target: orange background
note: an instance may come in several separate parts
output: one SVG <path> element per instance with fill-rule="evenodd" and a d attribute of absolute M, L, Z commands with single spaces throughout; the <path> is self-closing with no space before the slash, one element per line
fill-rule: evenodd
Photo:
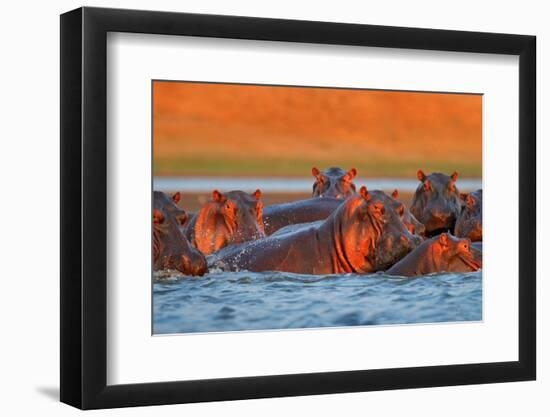
<path fill-rule="evenodd" d="M 463 176 L 481 176 L 482 122 L 482 95 L 422 93 L 343 89 L 280 87 L 155 81 L 153 90 L 154 144 L 155 175 L 183 175 L 206 174 L 251 175 L 255 165 L 259 175 L 297 175 L 307 168 L 303 175 L 308 175 L 311 164 L 321 167 L 329 165 L 358 165 L 361 174 L 388 176 L 411 176 L 417 168 L 452 171 L 458 168 Z"/>

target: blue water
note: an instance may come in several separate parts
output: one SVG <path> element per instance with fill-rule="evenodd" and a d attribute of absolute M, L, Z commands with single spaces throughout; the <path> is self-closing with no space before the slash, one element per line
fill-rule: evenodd
<path fill-rule="evenodd" d="M 153 328 L 155 334 L 177 333 L 308 328 L 445 322 L 482 320 L 482 271 L 456 274 L 436 274 L 410 279 L 386 276 L 382 274 L 366 275 L 353 274 L 318 276 L 275 272 L 253 273 L 247 272 L 225 273 L 212 273 L 200 278 L 184 277 L 163 272 L 155 274 L 153 287 Z"/>

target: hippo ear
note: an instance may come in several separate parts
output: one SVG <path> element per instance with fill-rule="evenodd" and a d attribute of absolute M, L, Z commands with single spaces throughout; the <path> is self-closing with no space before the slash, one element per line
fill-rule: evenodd
<path fill-rule="evenodd" d="M 455 171 L 451 176 L 451 180 L 454 182 L 456 182 L 458 178 L 458 174 L 459 176 L 458 172 Z"/>
<path fill-rule="evenodd" d="M 252 196 L 255 197 L 256 200 L 259 200 L 260 199 L 262 194 L 260 189 L 257 189 L 253 194 L 252 192 Z"/>
<path fill-rule="evenodd" d="M 320 174 L 320 172 L 318 168 L 316 167 L 312 167 L 312 175 L 316 178 L 318 178 Z"/>
<path fill-rule="evenodd" d="M 160 210 L 158 209 L 154 209 L 153 214 L 153 223 L 156 224 L 160 224 L 164 222 L 164 216 Z"/>
<path fill-rule="evenodd" d="M 439 243 L 443 246 L 447 246 L 448 244 L 448 235 L 447 233 L 443 233 L 439 235 Z"/>
<path fill-rule="evenodd" d="M 223 200 L 223 194 L 218 191 L 219 190 L 214 190 L 212 194 L 212 196 L 213 200 L 219 202 Z"/>
<path fill-rule="evenodd" d="M 352 168 L 348 171 L 347 176 L 350 181 L 354 179 L 356 177 L 357 173 L 357 169 L 356 168 Z"/>
<path fill-rule="evenodd" d="M 476 202 L 475 196 L 474 198 L 471 194 L 468 194 L 466 197 L 465 201 L 467 206 L 470 208 L 474 207 L 474 206 Z"/>
<path fill-rule="evenodd" d="M 405 208 L 403 204 L 402 204 L 398 207 L 397 212 L 400 217 L 403 217 Z"/>
<path fill-rule="evenodd" d="M 424 185 L 424 190 L 426 191 L 430 191 L 431 187 L 431 182 L 428 180 L 426 180 L 423 185 Z"/>
<path fill-rule="evenodd" d="M 359 194 L 360 192 L 361 197 L 368 201 L 369 200 L 371 199 L 371 195 L 368 192 L 366 186 L 361 186 Z"/>
<path fill-rule="evenodd" d="M 175 204 L 178 204 L 181 199 L 181 193 L 179 191 L 174 194 L 173 194 L 172 198 Z"/>
<path fill-rule="evenodd" d="M 417 172 L 417 179 L 418 177 L 419 181 L 424 182 L 426 178 L 426 176 L 424 172 L 420 169 Z"/>
<path fill-rule="evenodd" d="M 399 193 L 397 189 L 396 189 L 392 192 L 391 196 L 396 199 L 397 197 L 398 199 Z"/>

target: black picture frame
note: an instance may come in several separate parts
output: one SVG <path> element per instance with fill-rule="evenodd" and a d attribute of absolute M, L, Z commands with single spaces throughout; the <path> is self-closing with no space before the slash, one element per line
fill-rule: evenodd
<path fill-rule="evenodd" d="M 322 394 L 532 380 L 536 378 L 536 133 L 536 38 L 532 36 L 288 20 L 163 12 L 92 8 L 85 7 L 61 15 L 61 309 L 61 401 L 79 408 L 89 409 Z M 108 32 L 120 32 L 328 44 L 517 55 L 519 59 L 519 308 L 519 361 L 505 362 L 299 374 L 120 385 L 107 386 L 107 323 L 106 298 L 107 180 L 106 41 Z"/>

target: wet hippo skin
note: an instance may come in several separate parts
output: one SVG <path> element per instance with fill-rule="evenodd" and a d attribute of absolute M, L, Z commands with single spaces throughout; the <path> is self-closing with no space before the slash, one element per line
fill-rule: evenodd
<path fill-rule="evenodd" d="M 360 195 L 350 197 L 342 204 L 322 223 L 290 233 L 269 237 L 241 245 L 228 247 L 208 258 L 209 265 L 214 269 L 237 271 L 242 270 L 257 271 L 282 271 L 312 274 L 367 273 L 385 269 L 403 257 L 420 243 L 421 239 L 411 234 L 391 207 L 381 199 L 373 196 L 367 192 L 366 188 L 362 186 Z"/>
<path fill-rule="evenodd" d="M 182 217 L 182 210 L 178 209 L 175 204 L 177 197 L 173 200 L 161 192 L 155 191 L 153 197 L 153 268 L 155 271 L 162 270 L 177 270 L 187 275 L 202 275 L 207 272 L 206 259 L 198 250 L 191 245 L 184 236 L 179 227 Z"/>
<path fill-rule="evenodd" d="M 325 219 L 338 207 L 343 203 L 343 199 L 338 199 L 326 197 L 324 198 L 314 198 L 267 206 L 263 209 L 263 221 L 266 234 L 270 235 L 283 227 L 300 223 L 307 223 Z"/>
<path fill-rule="evenodd" d="M 405 225 L 409 230 L 413 234 L 423 237 L 425 236 L 425 226 L 420 222 L 416 218 L 407 207 L 397 199 L 399 194 L 398 190 L 394 190 L 391 195 L 392 196 L 388 195 L 382 191 L 378 190 L 372 190 L 372 194 L 381 198 L 389 205 L 393 208 L 395 212 L 399 215 Z"/>
<path fill-rule="evenodd" d="M 459 192 L 456 186 L 456 182 L 458 178 L 458 173 L 454 172 L 451 176 L 440 173 L 434 173 L 427 175 L 420 169 L 416 175 L 421 183 L 415 192 L 410 210 L 415 217 L 426 227 L 426 236 L 433 236 L 446 231 L 453 231 L 455 226 L 456 219 L 460 213 L 461 207 Z"/>
<path fill-rule="evenodd" d="M 412 276 L 423 275 L 438 272 L 468 272 L 480 270 L 482 266 L 481 251 L 471 246 L 471 241 L 467 238 L 458 238 L 453 236 L 448 233 L 443 233 L 425 241 L 417 248 L 386 271 L 386 274 L 411 277 Z"/>
<path fill-rule="evenodd" d="M 401 219 L 411 234 L 414 234 L 423 238 L 424 237 L 425 229 L 424 225 L 418 221 L 404 204 L 397 200 L 398 195 L 398 191 L 394 190 L 391 196 L 380 190 L 373 190 L 368 192 L 373 196 L 382 200 L 387 206 L 392 208 Z M 318 220 L 320 221 L 295 224 L 289 225 L 277 230 L 273 235 L 279 235 L 300 230 L 300 229 L 309 227 L 320 224 L 323 220 Z"/>
<path fill-rule="evenodd" d="M 199 211 L 192 219 L 186 230 L 186 235 L 196 248 L 206 255 L 217 251 L 226 246 L 260 238 L 265 236 L 264 226 L 262 217 L 263 205 L 260 200 L 262 191 L 258 190 L 251 194 L 236 190 L 224 193 L 214 190 L 210 201 L 204 204 Z"/>

